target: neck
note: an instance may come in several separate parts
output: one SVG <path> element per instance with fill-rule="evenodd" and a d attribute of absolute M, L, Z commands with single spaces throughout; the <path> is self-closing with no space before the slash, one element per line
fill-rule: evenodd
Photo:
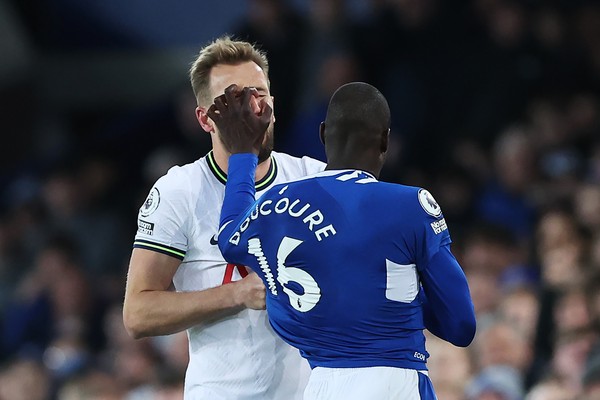
<path fill-rule="evenodd" d="M 370 173 L 378 179 L 383 165 L 381 161 L 372 157 L 363 157 L 359 154 L 354 154 L 350 157 L 337 157 L 328 155 L 328 161 L 325 170 L 350 169 L 361 170 Z"/>
<path fill-rule="evenodd" d="M 228 162 L 230 154 L 224 150 L 219 148 L 213 148 L 213 153 L 215 161 L 221 170 L 228 174 Z M 255 181 L 258 181 L 265 177 L 270 168 L 271 162 L 271 158 L 269 157 L 264 161 L 257 166 L 255 176 Z"/>

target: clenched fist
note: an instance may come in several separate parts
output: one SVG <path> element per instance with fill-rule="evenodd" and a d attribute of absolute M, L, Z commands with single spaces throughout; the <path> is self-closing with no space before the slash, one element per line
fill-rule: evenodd
<path fill-rule="evenodd" d="M 246 306 L 246 308 L 257 310 L 262 310 L 266 309 L 266 289 L 260 277 L 256 273 L 252 272 L 241 280 L 233 283 L 237 285 L 236 296 L 238 296 L 238 301 Z"/>

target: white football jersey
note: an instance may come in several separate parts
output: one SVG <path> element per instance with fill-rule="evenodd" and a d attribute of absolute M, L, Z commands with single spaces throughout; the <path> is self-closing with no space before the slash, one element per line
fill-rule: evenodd
<path fill-rule="evenodd" d="M 236 400 L 284 400 L 301 399 L 311 369 L 296 349 L 283 342 L 272 330 L 265 311 L 247 309 L 235 315 L 214 322 L 201 324 L 188 329 L 190 359 L 185 380 L 185 399 Z M 218 248 L 216 240 L 227 175 L 217 166 L 212 151 L 208 155 L 190 164 L 173 167 L 154 184 L 138 215 L 138 229 L 133 246 L 163 253 L 182 260 L 173 280 L 176 291 L 194 291 L 203 290 L 241 279 L 248 271 L 245 267 L 226 264 Z M 270 169 L 264 178 L 256 183 L 258 198 L 271 186 L 320 172 L 326 167 L 322 162 L 308 157 L 298 158 L 282 153 L 272 152 Z"/>

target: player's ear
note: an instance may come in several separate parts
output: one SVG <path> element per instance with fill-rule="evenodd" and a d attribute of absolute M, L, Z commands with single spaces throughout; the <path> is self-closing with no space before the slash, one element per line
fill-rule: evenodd
<path fill-rule="evenodd" d="M 198 106 L 195 110 L 197 120 L 202 128 L 202 129 L 208 133 L 214 132 L 214 124 L 213 122 L 206 113 L 207 109 L 203 107 Z"/>
<path fill-rule="evenodd" d="M 388 128 L 387 130 L 382 133 L 381 138 L 380 149 L 381 153 L 386 153 L 388 149 L 389 143 L 390 129 Z"/>
<path fill-rule="evenodd" d="M 319 137 L 322 144 L 325 145 L 325 122 L 321 122 L 319 128 Z"/>

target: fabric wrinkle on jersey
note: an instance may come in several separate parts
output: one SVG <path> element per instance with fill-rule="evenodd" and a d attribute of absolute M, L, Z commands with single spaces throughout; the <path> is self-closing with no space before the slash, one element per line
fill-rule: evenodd
<path fill-rule="evenodd" d="M 213 322 L 201 324 L 188 329 L 190 359 L 185 380 L 184 399 L 220 399 L 259 400 L 300 399 L 310 371 L 309 367 L 296 350 L 280 339 L 272 330 L 265 311 L 246 309 L 235 315 Z M 228 267 L 215 242 L 219 226 L 219 215 L 224 196 L 226 174 L 217 167 L 212 153 L 187 165 L 174 167 L 156 182 L 138 215 L 138 230 L 133 246 L 159 252 L 183 260 L 172 280 L 177 291 L 191 291 L 202 290 L 222 285 Z M 299 158 L 273 151 L 272 166 L 257 192 L 257 197 L 274 185 L 323 171 L 324 163 L 307 157 Z M 231 276 L 233 281 L 241 279 L 239 269 L 232 266 Z"/>

